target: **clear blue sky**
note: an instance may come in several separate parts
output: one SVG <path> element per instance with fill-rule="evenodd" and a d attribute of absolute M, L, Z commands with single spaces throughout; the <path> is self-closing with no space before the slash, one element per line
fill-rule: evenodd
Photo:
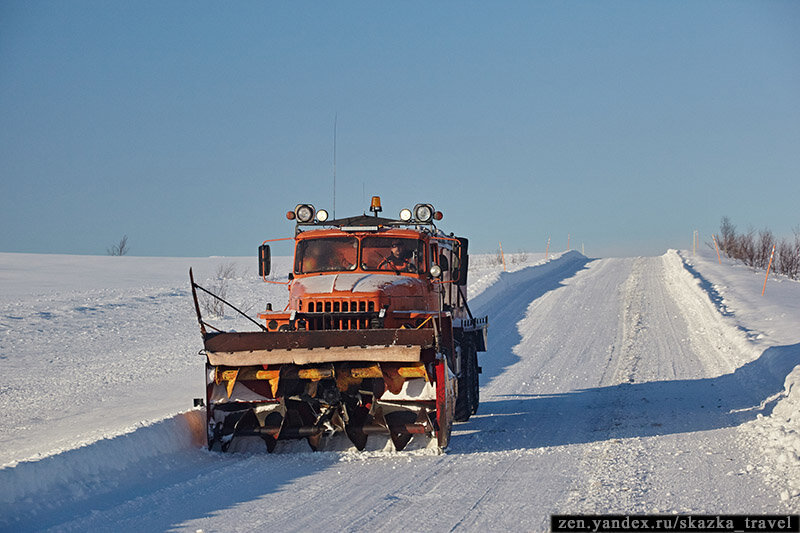
<path fill-rule="evenodd" d="M 474 252 L 493 252 L 501 240 L 506 251 L 543 251 L 548 235 L 555 250 L 566 248 L 567 235 L 590 256 L 651 255 L 690 244 L 693 229 L 705 240 L 725 214 L 741 229 L 768 227 L 783 237 L 800 221 L 800 2 L 675 1 L 669 2 L 343 2 L 35 1 L 7 0 L 0 5 L 0 251 L 101 254 L 127 233 L 132 255 L 179 256 L 254 255 L 261 240 L 293 234 L 284 213 L 302 201 L 333 208 L 333 131 L 337 119 L 336 215 L 362 213 L 372 194 L 381 194 L 388 217 L 418 202 L 430 202 L 446 214 L 440 227 L 471 238 Z"/>

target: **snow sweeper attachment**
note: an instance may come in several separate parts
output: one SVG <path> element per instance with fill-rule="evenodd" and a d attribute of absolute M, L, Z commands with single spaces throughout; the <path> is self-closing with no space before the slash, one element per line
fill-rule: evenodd
<path fill-rule="evenodd" d="M 289 303 L 283 311 L 272 311 L 270 305 L 253 320 L 260 331 L 228 332 L 218 330 L 202 319 L 196 291 L 200 290 L 231 305 L 197 284 L 190 269 L 190 280 L 206 358 L 206 396 L 208 448 L 226 450 L 241 437 L 260 437 L 272 453 L 279 440 L 304 439 L 316 451 L 336 434 L 345 434 L 354 447 L 363 451 L 371 434 L 388 436 L 396 450 L 401 450 L 413 439 L 442 449 L 448 446 L 452 422 L 466 420 L 478 409 L 478 375 L 477 352 L 486 350 L 488 319 L 472 317 L 466 302 L 467 240 L 445 235 L 432 224 L 442 216 L 427 203 L 401 212 L 400 220 L 379 218 L 380 198 L 374 197 L 371 210 L 375 214 L 328 221 L 327 213 L 302 203 L 286 217 L 296 221 L 294 265 L 289 276 Z M 269 240 L 259 248 L 259 274 L 267 281 L 271 268 Z"/>

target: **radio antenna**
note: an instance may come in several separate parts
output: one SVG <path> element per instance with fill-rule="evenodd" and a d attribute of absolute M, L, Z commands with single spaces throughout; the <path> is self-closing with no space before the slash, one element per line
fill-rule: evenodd
<path fill-rule="evenodd" d="M 336 220 L 336 145 L 337 129 L 338 111 L 335 115 L 334 126 L 333 149 L 333 219 Z"/>

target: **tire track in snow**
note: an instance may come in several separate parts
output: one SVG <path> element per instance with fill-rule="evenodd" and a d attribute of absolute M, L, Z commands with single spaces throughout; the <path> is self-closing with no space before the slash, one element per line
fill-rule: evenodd
<path fill-rule="evenodd" d="M 748 417 L 735 414 L 736 405 L 758 405 L 761 393 L 748 386 L 770 361 L 749 369 L 738 368 L 738 363 L 749 356 L 741 351 L 737 331 L 728 325 L 682 269 L 677 255 L 673 252 L 661 257 L 636 259 L 628 279 L 620 286 L 620 321 L 612 355 L 601 381 L 604 403 L 594 427 L 599 439 L 586 447 L 580 470 L 587 473 L 586 481 L 577 481 L 566 506 L 579 512 L 744 512 L 763 512 L 776 504 L 775 498 L 766 496 L 761 482 L 751 477 L 745 451 L 739 448 L 735 436 L 735 426 Z"/>
<path fill-rule="evenodd" d="M 624 509 L 628 512 L 645 512 L 637 506 L 648 489 L 646 472 L 641 468 L 641 458 L 645 451 L 638 438 L 614 438 L 615 428 L 623 424 L 622 420 L 629 410 L 630 400 L 621 390 L 594 423 L 593 432 L 599 433 L 598 442 L 587 445 L 582 460 L 582 471 L 588 474 L 584 479 L 578 479 L 578 485 L 570 490 L 567 507 L 577 513 L 602 513 L 614 508 Z M 638 257 L 631 266 L 629 275 L 619 288 L 616 296 L 621 309 L 615 338 L 606 368 L 601 369 L 598 386 L 607 387 L 634 382 L 641 357 L 641 347 L 645 333 L 642 279 L 643 259 Z M 613 494 L 613 500 L 608 495 Z"/>
<path fill-rule="evenodd" d="M 709 365 L 702 362 L 714 356 L 702 356 L 692 349 L 688 325 L 669 285 L 666 262 L 668 257 L 636 258 L 633 263 L 630 274 L 619 290 L 620 318 L 611 358 L 600 380 L 600 387 L 612 387 L 612 399 L 595 430 L 606 436 L 587 448 L 583 469 L 591 474 L 580 488 L 572 490 L 571 501 L 581 512 L 606 512 L 610 509 L 627 512 L 657 512 L 648 503 L 652 490 L 652 467 L 647 458 L 653 454 L 653 444 L 648 438 L 623 436 L 633 433 L 631 427 L 659 424 L 648 419 L 648 408 L 642 409 L 642 401 L 627 384 L 673 379 L 681 377 L 706 377 L 706 370 L 698 374 L 698 369 L 704 369 Z"/>

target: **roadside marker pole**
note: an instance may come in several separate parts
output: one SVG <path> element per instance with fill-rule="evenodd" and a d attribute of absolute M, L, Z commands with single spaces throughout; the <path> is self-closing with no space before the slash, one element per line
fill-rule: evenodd
<path fill-rule="evenodd" d="M 499 242 L 501 258 L 502 259 L 503 269 L 504 273 L 506 270 L 506 264 L 502 248 L 502 244 L 503 243 Z"/>
<path fill-rule="evenodd" d="M 716 240 L 715 235 L 712 234 L 712 238 L 714 242 L 718 258 L 718 262 L 721 266 L 721 261 L 720 257 L 719 248 Z"/>
<path fill-rule="evenodd" d="M 570 234 L 568 234 L 567 251 L 571 250 L 570 249 Z"/>
<path fill-rule="evenodd" d="M 762 296 L 764 295 L 768 277 L 770 270 L 775 250 L 775 245 L 773 245 L 773 248 L 770 257 L 764 283 L 762 290 Z"/>
<path fill-rule="evenodd" d="M 549 259 L 548 258 L 549 251 L 550 237 L 548 237 L 547 242 L 546 249 L 546 253 L 545 260 Z"/>

